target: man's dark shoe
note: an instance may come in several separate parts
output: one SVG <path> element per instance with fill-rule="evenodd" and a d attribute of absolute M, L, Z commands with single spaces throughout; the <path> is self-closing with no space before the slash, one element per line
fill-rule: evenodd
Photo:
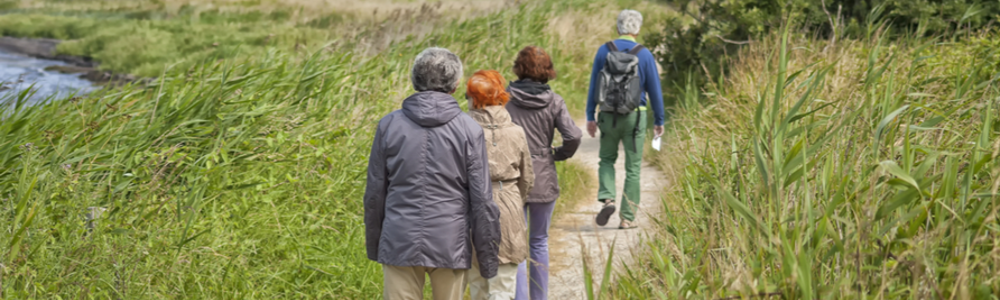
<path fill-rule="evenodd" d="M 597 225 L 601 226 L 605 226 L 608 222 L 610 217 L 614 214 L 616 207 L 615 209 L 614 201 L 610 200 L 603 200 L 604 205 L 596 217 L 596 221 Z"/>

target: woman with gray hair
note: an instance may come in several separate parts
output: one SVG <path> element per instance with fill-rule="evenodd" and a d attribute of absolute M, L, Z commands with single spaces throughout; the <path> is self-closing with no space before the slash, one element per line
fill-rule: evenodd
<path fill-rule="evenodd" d="M 383 265 L 384 279 L 384 300 L 422 299 L 425 277 L 429 274 L 434 300 L 460 300 L 464 291 L 464 283 L 475 251 L 481 278 L 492 278 L 497 274 L 500 237 L 499 210 L 492 197 L 488 158 L 483 129 L 474 119 L 463 113 L 457 102 L 450 94 L 455 92 L 461 78 L 463 68 L 458 56 L 443 48 L 427 48 L 416 57 L 412 71 L 411 81 L 416 92 L 404 100 L 401 108 L 380 119 L 371 148 L 364 201 L 367 257 Z"/>

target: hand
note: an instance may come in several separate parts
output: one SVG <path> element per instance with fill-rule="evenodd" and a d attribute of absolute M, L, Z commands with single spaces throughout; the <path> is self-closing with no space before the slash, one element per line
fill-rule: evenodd
<path fill-rule="evenodd" d="M 598 127 L 596 122 L 594 121 L 588 121 L 587 124 L 587 130 L 589 134 L 592 138 L 595 137 L 596 132 Z"/>
<path fill-rule="evenodd" d="M 662 125 L 659 125 L 654 127 L 654 137 L 660 137 L 663 135 L 664 131 L 664 129 Z"/>

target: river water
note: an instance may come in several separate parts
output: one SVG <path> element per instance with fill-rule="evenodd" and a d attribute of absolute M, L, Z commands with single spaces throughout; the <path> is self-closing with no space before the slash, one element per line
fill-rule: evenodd
<path fill-rule="evenodd" d="M 10 99 L 16 98 L 19 93 L 29 88 L 33 90 L 34 94 L 28 98 L 29 103 L 33 104 L 50 98 L 54 100 L 63 99 L 71 96 L 85 94 L 98 88 L 92 82 L 79 78 L 79 74 L 63 74 L 56 71 L 46 71 L 46 67 L 58 65 L 68 65 L 60 61 L 40 59 L 0 51 L 0 102 L 5 102 Z"/>

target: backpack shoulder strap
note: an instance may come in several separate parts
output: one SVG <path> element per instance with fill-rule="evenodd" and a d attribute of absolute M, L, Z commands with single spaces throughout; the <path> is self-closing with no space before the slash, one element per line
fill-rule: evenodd
<path fill-rule="evenodd" d="M 612 40 L 606 43 L 606 45 L 609 51 L 616 52 L 620 51 L 619 50 Z"/>
<path fill-rule="evenodd" d="M 638 44 L 634 47 L 628 52 L 633 55 L 637 55 L 641 50 L 645 49 L 644 45 Z"/>

